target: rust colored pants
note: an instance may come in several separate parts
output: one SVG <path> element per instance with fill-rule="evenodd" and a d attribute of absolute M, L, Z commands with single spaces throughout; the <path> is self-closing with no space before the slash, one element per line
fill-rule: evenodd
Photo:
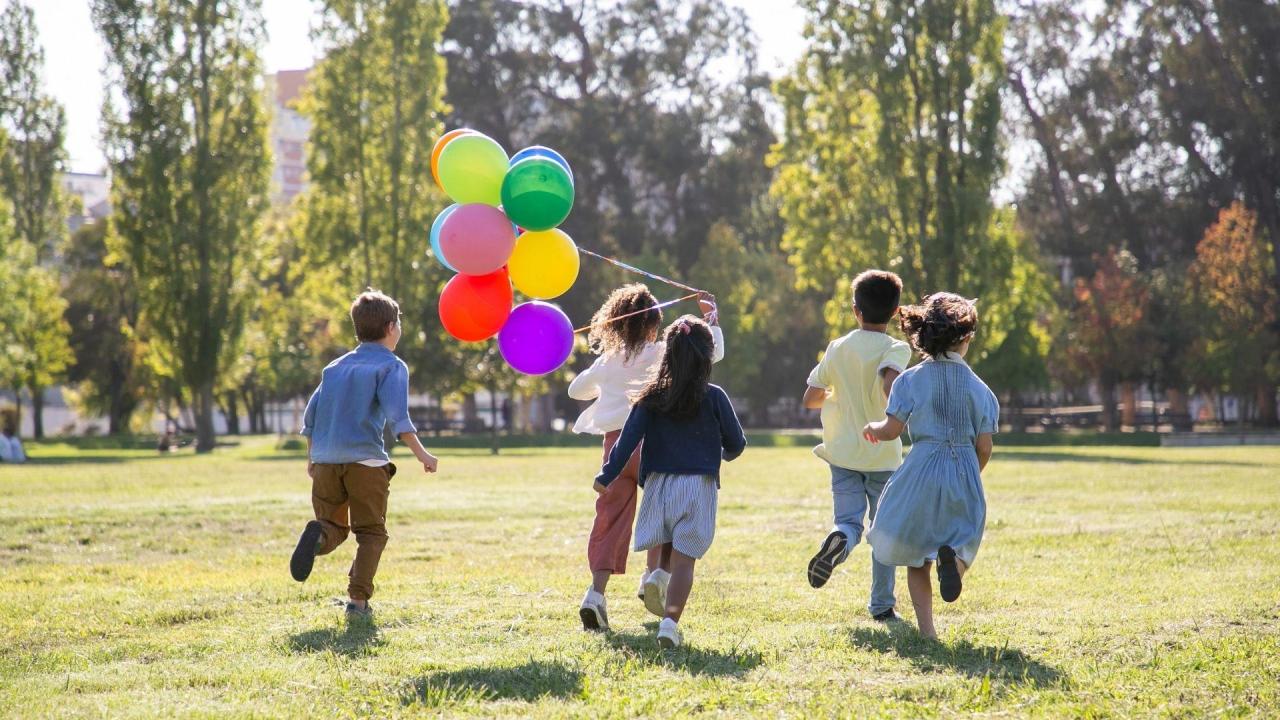
<path fill-rule="evenodd" d="M 588 544 L 588 561 L 592 572 L 608 571 L 614 574 L 625 574 L 637 504 L 637 484 L 639 471 L 641 448 L 637 447 L 621 473 L 596 500 L 596 513 Z M 620 435 L 620 431 L 611 431 L 604 436 L 604 457 L 606 461 L 613 446 Z"/>
<path fill-rule="evenodd" d="M 327 555 L 344 542 L 350 532 L 354 532 L 358 547 L 349 574 L 348 596 L 356 600 L 368 600 L 374 592 L 373 579 L 388 538 L 385 523 L 390 481 L 396 470 L 394 463 L 375 468 L 356 463 L 342 464 L 312 463 L 308 470 L 313 482 L 312 499 L 316 518 L 322 523 L 324 534 L 323 543 L 317 555 Z"/>

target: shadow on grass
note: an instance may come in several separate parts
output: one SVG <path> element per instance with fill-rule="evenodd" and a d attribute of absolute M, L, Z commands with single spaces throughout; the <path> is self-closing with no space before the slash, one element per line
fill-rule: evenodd
<path fill-rule="evenodd" d="M 462 702 L 512 699 L 530 702 L 549 696 L 563 698 L 577 696 L 582 692 L 582 673 L 562 663 L 530 660 L 522 665 L 511 667 L 478 667 L 432 673 L 412 680 L 401 696 L 402 705 L 419 704 L 432 707 Z"/>
<path fill-rule="evenodd" d="M 946 643 L 922 637 L 915 628 L 905 623 L 896 623 L 888 627 L 876 629 L 856 628 L 849 633 L 854 646 L 883 653 L 893 653 L 908 660 L 918 669 L 928 672 L 950 670 L 976 678 L 989 677 L 994 680 L 1014 681 L 1040 687 L 1058 684 L 1065 678 L 1060 670 L 1029 657 L 1019 650 L 1007 647 L 978 646 L 964 640 Z"/>
<path fill-rule="evenodd" d="M 1017 447 L 998 449 L 1000 457 L 1004 459 L 1031 462 L 1113 463 L 1117 464 L 1140 465 L 1200 465 L 1246 467 L 1264 467 L 1267 463 L 1260 463 L 1214 459 L 1210 460 L 1175 460 L 1165 457 L 1155 458 L 1131 457 L 1046 451 L 1026 451 Z"/>
<path fill-rule="evenodd" d="M 352 621 L 344 624 L 341 629 L 331 627 L 318 629 L 292 635 L 289 641 L 289 648 L 295 652 L 308 653 L 331 651 L 342 656 L 351 657 L 366 654 L 371 649 L 385 644 L 374 623 L 363 621 Z"/>
<path fill-rule="evenodd" d="M 739 646 L 728 652 L 698 648 L 687 644 L 677 649 L 665 650 L 657 647 L 656 638 L 657 622 L 646 623 L 649 633 L 632 633 L 612 631 L 606 635 L 608 643 L 616 649 L 626 652 L 629 657 L 639 662 L 685 672 L 697 676 L 742 676 L 763 662 L 763 655 L 753 650 L 743 650 Z"/>

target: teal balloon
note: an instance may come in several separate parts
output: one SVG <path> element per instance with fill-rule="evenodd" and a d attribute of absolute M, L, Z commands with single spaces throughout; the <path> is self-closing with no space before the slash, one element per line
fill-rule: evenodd
<path fill-rule="evenodd" d="M 511 221 L 525 230 L 541 231 L 555 228 L 567 218 L 572 208 L 575 195 L 573 181 L 565 168 L 553 160 L 545 157 L 535 156 L 526 158 L 511 166 L 502 182 L 501 191 L 502 206 Z"/>
<path fill-rule="evenodd" d="M 460 206 L 456 203 L 446 208 L 438 214 L 433 223 L 430 230 L 430 241 L 432 253 L 436 260 L 453 272 L 458 272 L 445 258 L 441 249 L 440 242 L 440 233 L 446 219 Z"/>

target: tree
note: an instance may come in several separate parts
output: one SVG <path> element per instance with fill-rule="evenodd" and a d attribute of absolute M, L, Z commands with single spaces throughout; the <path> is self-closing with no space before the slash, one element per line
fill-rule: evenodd
<path fill-rule="evenodd" d="M 12 242 L 6 250 L 0 250 L 0 265 L 7 266 L 0 273 L 5 289 L 5 325 L 0 331 L 5 337 L 0 344 L 5 348 L 7 376 L 4 384 L 29 390 L 33 399 L 33 428 L 35 437 L 40 438 L 44 435 L 40 398 L 45 390 L 61 377 L 72 359 L 67 340 L 69 327 L 63 316 L 67 304 L 60 294 L 60 285 L 55 272 L 34 263 L 34 248 L 24 242 Z"/>
<path fill-rule="evenodd" d="M 264 38 L 258 0 L 190 0 L 172 1 L 94 0 L 93 19 L 107 46 L 109 94 L 104 109 L 107 152 L 113 176 L 112 248 L 125 255 L 134 271 L 144 318 L 162 352 L 173 359 L 175 374 L 190 392 L 195 412 L 198 452 L 211 452 L 215 443 L 213 420 L 216 386 L 225 369 L 225 349 L 238 341 L 252 297 L 249 286 L 251 249 L 265 204 L 269 170 L 258 50 Z"/>
<path fill-rule="evenodd" d="M 65 232 L 66 202 L 58 182 L 65 163 L 65 114 L 61 105 L 41 88 L 44 54 L 39 44 L 32 10 L 19 0 L 12 0 L 0 12 L 0 122 L 9 137 L 8 149 L 0 163 L 0 182 L 13 207 L 13 223 L 17 238 L 34 246 L 34 262 L 41 264 L 49 260 Z"/>
<path fill-rule="evenodd" d="M 325 264 L 341 269 L 336 279 L 346 301 L 369 285 L 393 295 L 404 309 L 406 331 L 400 351 L 414 370 L 415 380 L 439 390 L 444 382 L 460 383 L 460 369 L 436 317 L 436 298 L 449 273 L 424 255 L 427 232 L 435 215 L 447 204 L 430 175 L 430 152 L 442 131 L 445 65 L 437 50 L 448 16 L 443 2 L 412 0 L 325 0 L 319 25 L 313 33 L 326 54 L 311 74 L 300 107 L 312 122 L 308 160 L 310 184 L 300 206 L 310 267 Z"/>
<path fill-rule="evenodd" d="M 1190 273 L 1196 296 L 1211 318 L 1203 327 L 1207 359 L 1221 388 L 1256 402 L 1260 420 L 1267 425 L 1276 425 L 1277 384 L 1280 380 L 1280 333 L 1277 329 L 1278 300 L 1275 279 L 1277 270 L 1269 244 L 1259 229 L 1258 215 L 1238 202 L 1222 211 L 1217 222 L 1207 230 L 1197 249 L 1197 256 Z"/>
<path fill-rule="evenodd" d="M 133 414 L 144 401 L 147 390 L 140 367 L 142 347 L 138 334 L 139 306 L 134 274 L 124 258 L 110 254 L 107 247 L 107 222 L 96 222 L 82 227 L 72 235 L 63 259 L 66 275 L 63 295 L 68 303 L 65 316 L 70 326 L 70 340 L 74 358 L 67 379 L 75 384 L 76 403 L 90 413 L 107 416 L 109 434 L 128 433 Z"/>

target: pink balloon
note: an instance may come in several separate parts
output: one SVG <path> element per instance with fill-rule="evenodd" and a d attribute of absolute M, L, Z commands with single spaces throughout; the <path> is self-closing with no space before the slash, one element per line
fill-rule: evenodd
<path fill-rule="evenodd" d="M 506 264 L 514 249 L 516 237 L 511 223 L 502 211 L 492 206 L 483 204 L 468 204 L 460 206 L 445 219 L 440 230 L 439 241 L 442 254 L 446 263 L 465 275 L 485 275 L 496 271 Z"/>

